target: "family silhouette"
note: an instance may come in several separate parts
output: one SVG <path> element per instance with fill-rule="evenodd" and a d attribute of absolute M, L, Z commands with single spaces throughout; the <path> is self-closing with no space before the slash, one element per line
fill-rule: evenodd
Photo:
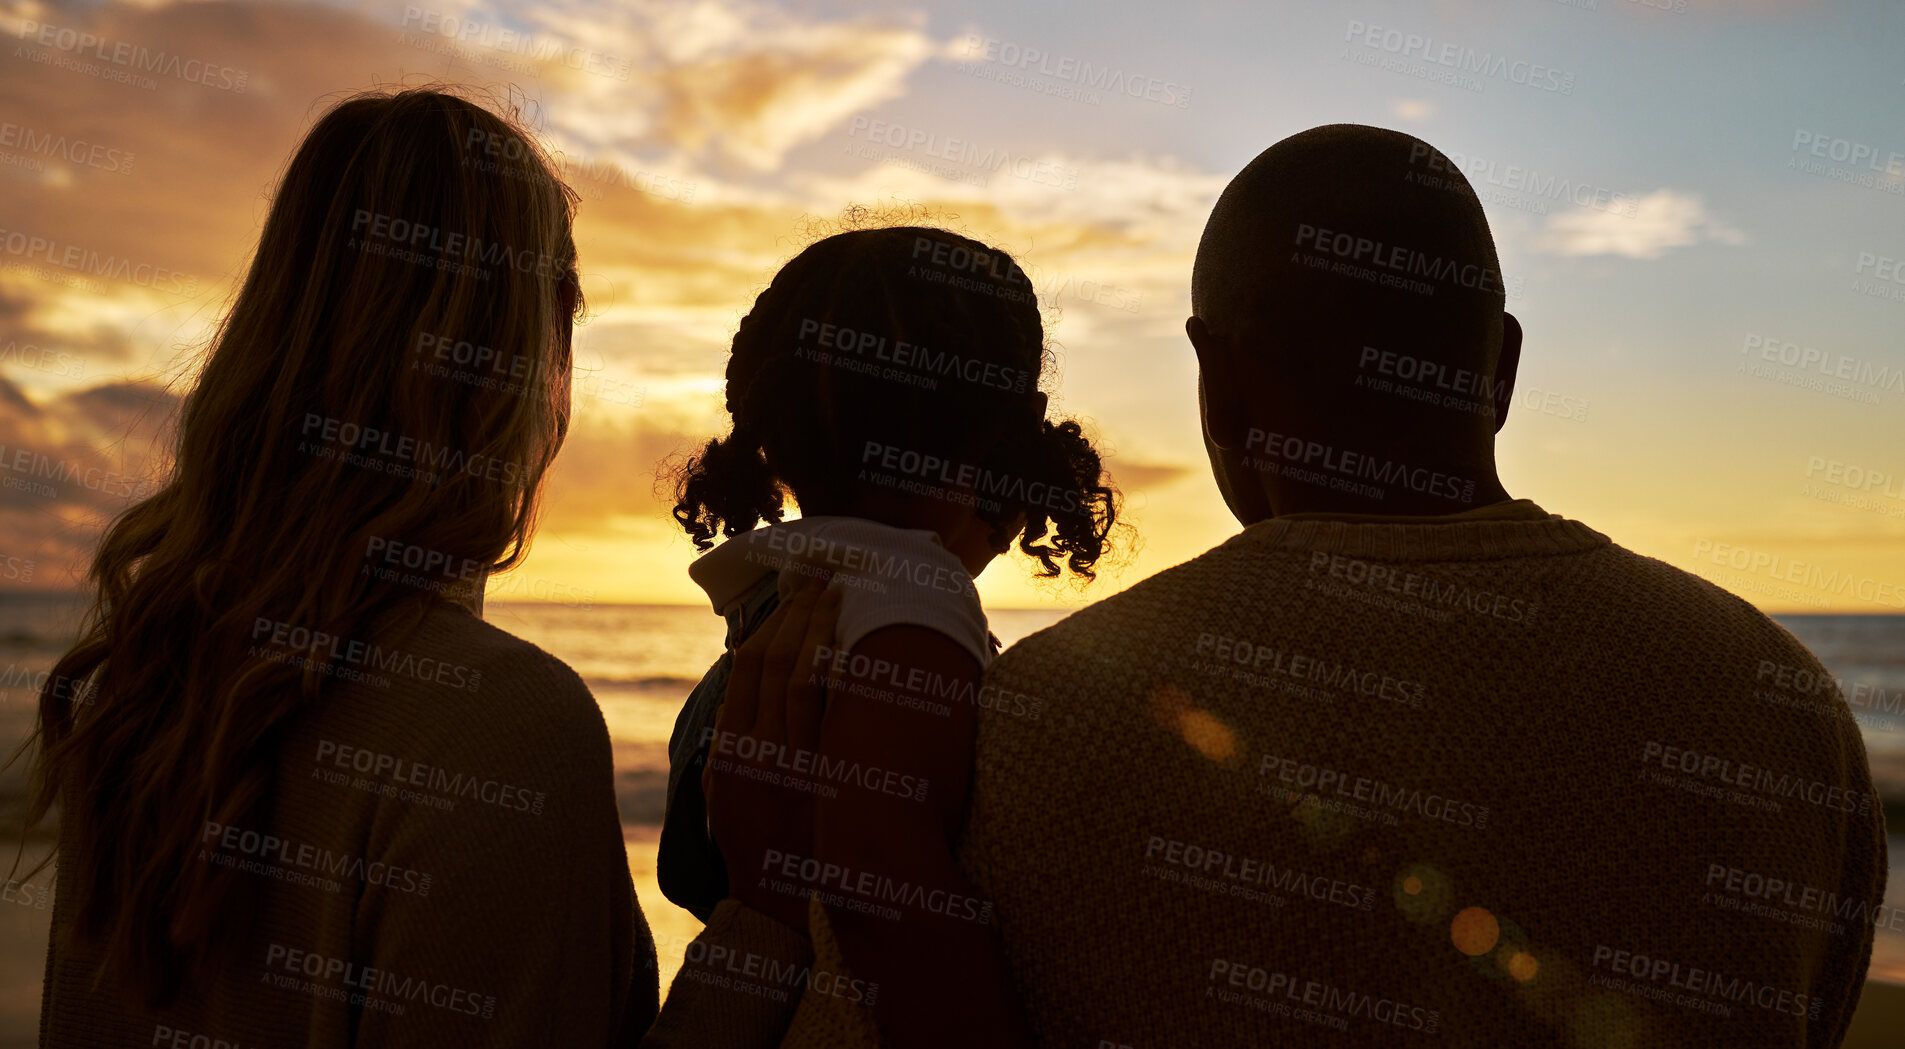
<path fill-rule="evenodd" d="M 1748 882 L 1871 909 L 1884 898 L 1885 829 L 1855 721 L 1768 713 L 1779 680 L 1832 681 L 1803 644 L 1741 599 L 1505 490 L 1495 463 L 1524 347 L 1483 207 L 1458 165 L 1410 134 L 1355 124 L 1317 126 L 1264 148 L 1222 191 L 1197 246 L 1185 332 L 1210 477 L 1240 528 L 1226 541 L 1000 649 L 974 581 L 998 557 L 1085 586 L 1135 535 L 1089 427 L 1052 411 L 1057 380 L 1036 288 L 1010 252 L 936 225 L 863 223 L 811 242 L 777 271 L 738 325 L 724 368 L 728 429 L 671 469 L 674 521 L 701 552 L 688 572 L 728 631 L 674 723 L 657 875 L 665 900 L 637 900 L 621 830 L 609 732 L 591 691 L 565 662 L 483 620 L 485 581 L 520 562 L 571 417 L 572 331 L 583 309 L 573 193 L 527 128 L 447 89 L 359 94 L 326 110 L 289 160 L 247 270 L 183 407 L 166 482 L 111 523 L 92 562 L 93 613 L 38 701 L 30 820 L 57 820 L 59 874 L 42 1009 L 42 1046 L 949 1046 L 1838 1045 L 1859 999 L 1874 926 L 1770 920 L 1712 901 Z M 664 999 L 646 912 L 673 905 L 704 921 Z"/>

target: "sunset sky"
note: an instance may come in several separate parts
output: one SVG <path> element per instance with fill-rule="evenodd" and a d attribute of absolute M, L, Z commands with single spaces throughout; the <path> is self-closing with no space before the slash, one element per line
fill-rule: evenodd
<path fill-rule="evenodd" d="M 847 205 L 916 204 L 1024 261 L 1039 289 L 1063 375 L 1054 408 L 1085 420 L 1106 447 L 1143 547 L 1123 570 L 1086 591 L 1033 582 L 1022 558 L 994 565 L 980 583 L 989 606 L 1043 607 L 1100 597 L 1210 548 L 1238 530 L 1214 491 L 1197 437 L 1194 361 L 1183 335 L 1193 251 L 1212 203 L 1231 175 L 1269 144 L 1311 126 L 1348 120 L 1421 135 L 1463 164 L 1485 201 L 1526 340 L 1516 407 L 1498 445 L 1504 485 L 1635 550 L 1707 576 L 1770 611 L 1896 612 L 1905 606 L 1905 4 L 1888 1 L 1648 0 L 1094 4 L 553 0 L 535 3 L 0 2 L 0 483 L 0 588 L 76 586 L 100 523 L 157 475 L 165 424 L 249 256 L 281 167 L 327 101 L 364 88 L 448 81 L 514 99 L 561 157 L 583 199 L 577 234 L 593 316 L 577 335 L 576 425 L 553 475 L 531 560 L 492 587 L 492 600 L 695 603 L 690 547 L 655 488 L 656 463 L 724 430 L 720 378 L 734 326 L 774 271 Z M 67 464 L 67 480 L 20 470 L 21 452 Z M 102 272 L 60 265 L 68 247 L 115 261 Z M 169 57 L 150 73 L 114 59 L 140 49 Z"/>

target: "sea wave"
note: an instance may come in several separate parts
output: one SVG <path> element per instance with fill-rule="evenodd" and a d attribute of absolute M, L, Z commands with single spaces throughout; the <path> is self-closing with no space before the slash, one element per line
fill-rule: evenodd
<path fill-rule="evenodd" d="M 616 786 L 617 799 L 621 820 L 624 824 L 658 826 L 662 823 L 666 805 L 666 792 L 668 773 L 666 769 L 618 770 Z"/>
<path fill-rule="evenodd" d="M 40 652 L 63 652 L 72 644 L 73 639 L 65 636 L 55 637 L 43 635 L 27 629 L 0 629 L 0 650 L 22 650 Z"/>
<path fill-rule="evenodd" d="M 700 678 L 666 675 L 653 675 L 629 677 L 591 674 L 584 674 L 584 682 L 592 688 L 598 687 L 636 690 L 641 691 L 687 691 L 699 682 Z"/>

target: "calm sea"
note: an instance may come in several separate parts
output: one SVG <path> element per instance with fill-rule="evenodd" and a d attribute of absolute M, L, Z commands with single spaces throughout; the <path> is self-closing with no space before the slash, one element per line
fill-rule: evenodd
<path fill-rule="evenodd" d="M 702 606 L 600 605 L 584 608 L 547 604 L 486 604 L 485 618 L 500 628 L 532 642 L 564 660 L 584 678 L 599 702 L 615 745 L 623 821 L 636 826 L 660 824 L 667 769 L 666 745 L 676 716 L 689 691 L 723 649 L 725 622 Z M 66 594 L 0 593 L 0 739 L 10 744 L 30 730 L 35 676 L 47 671 L 77 631 L 83 607 Z M 1063 611 L 1004 610 L 990 614 L 993 629 L 1007 645 L 1063 617 Z M 0 780 L 0 806 L 10 799 Z"/>
<path fill-rule="evenodd" d="M 703 606 L 569 606 L 499 603 L 488 605 L 484 617 L 499 627 L 535 643 L 570 664 L 589 684 L 600 704 L 615 745 L 619 798 L 639 893 L 667 958 L 670 942 L 693 937 L 697 923 L 660 897 L 653 882 L 653 846 L 662 811 L 667 769 L 666 744 L 681 702 L 723 646 L 724 623 Z M 31 728 L 34 675 L 47 671 L 77 627 L 81 608 L 66 595 L 0 593 L 0 741 L 9 748 Z M 1905 692 L 1905 616 L 1792 615 L 1775 617 L 1814 651 L 1835 674 L 1895 703 Z M 1868 709 L 1857 709 L 1876 782 L 1893 803 L 1905 802 L 1905 711 L 1879 709 L 1875 702 Z M 11 1043 L 8 1029 L 37 1013 L 38 950 L 0 951 L 0 1047 Z M 996 610 L 990 614 L 994 630 L 1007 645 L 1064 617 L 1060 610 Z M 1905 983 L 1905 934 L 1880 933 L 1872 961 L 1872 977 Z M 1905 907 L 1905 834 L 1891 837 L 1892 874 L 1887 893 L 1890 904 Z M 0 818 L 15 813 L 21 796 L 20 769 L 0 773 Z M 9 941 L 32 930 L 0 912 L 0 932 Z"/>
<path fill-rule="evenodd" d="M 491 603 L 484 617 L 497 626 L 532 642 L 567 662 L 584 678 L 598 699 L 617 749 L 624 820 L 635 826 L 658 823 L 667 765 L 666 743 L 683 699 L 722 648 L 724 622 L 702 606 L 601 605 L 585 608 L 548 604 Z M 1867 687 L 1883 701 L 1856 707 L 1877 782 L 1888 797 L 1905 803 L 1905 710 L 1880 708 L 1905 696 L 1905 616 L 1788 615 L 1775 617 L 1807 645 L 1841 679 Z M 0 740 L 19 740 L 30 724 L 34 676 L 47 670 L 75 633 L 83 608 L 68 594 L 0 593 Z M 1007 645 L 1064 617 L 1062 610 L 995 610 L 989 613 L 994 631 Z"/>

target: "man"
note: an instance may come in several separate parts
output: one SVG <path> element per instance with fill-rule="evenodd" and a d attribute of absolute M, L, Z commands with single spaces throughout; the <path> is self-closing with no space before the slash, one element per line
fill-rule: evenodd
<path fill-rule="evenodd" d="M 1493 438 L 1507 418 L 1521 343 L 1480 201 L 1445 155 L 1402 133 L 1342 124 L 1296 134 L 1265 151 L 1231 182 L 1214 209 L 1197 254 L 1187 332 L 1200 364 L 1200 413 L 1214 478 L 1244 531 L 1216 548 L 1077 613 L 1006 651 L 985 675 L 993 695 L 1031 697 L 985 710 L 961 863 L 995 913 L 1009 972 L 1040 1044 L 1057 1046 L 1378 1045 L 1837 1045 L 1864 981 L 1886 868 L 1882 822 L 1858 731 L 1824 668 L 1791 634 L 1733 595 L 1505 492 L 1495 472 Z"/>
<path fill-rule="evenodd" d="M 1481 205 L 1452 162 L 1400 132 L 1338 124 L 1277 143 L 1235 177 L 1216 205 L 1198 250 L 1187 331 L 1199 359 L 1201 412 L 1213 475 L 1244 531 L 1218 548 L 1086 609 L 1009 650 L 988 673 L 988 685 L 1046 699 L 1038 722 L 994 716 L 981 723 L 980 762 L 963 862 L 996 905 L 1015 982 L 1046 1045 L 1232 1045 L 1311 1036 L 1334 1044 L 1833 1045 L 1842 1037 L 1863 983 L 1886 866 L 1881 818 L 1858 731 L 1816 659 L 1786 631 L 1736 597 L 1502 490 L 1492 442 L 1507 417 L 1521 344 Z"/>

